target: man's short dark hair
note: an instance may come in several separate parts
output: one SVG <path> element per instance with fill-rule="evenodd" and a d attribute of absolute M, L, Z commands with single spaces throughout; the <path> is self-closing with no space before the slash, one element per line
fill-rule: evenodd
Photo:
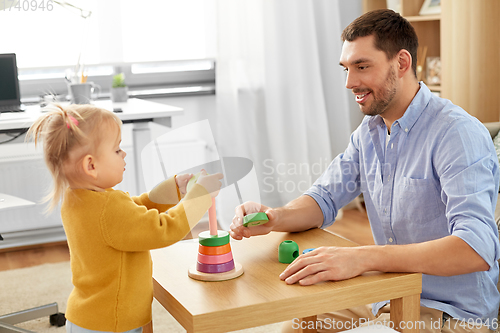
<path fill-rule="evenodd" d="M 347 41 L 351 42 L 360 37 L 374 35 L 375 39 L 375 47 L 380 50 L 386 53 L 388 59 L 393 59 L 400 50 L 404 49 L 408 51 L 412 58 L 412 68 L 416 77 L 418 38 L 412 25 L 404 18 L 400 14 L 388 9 L 381 9 L 368 12 L 357 18 L 345 28 L 341 36 L 343 42 Z"/>

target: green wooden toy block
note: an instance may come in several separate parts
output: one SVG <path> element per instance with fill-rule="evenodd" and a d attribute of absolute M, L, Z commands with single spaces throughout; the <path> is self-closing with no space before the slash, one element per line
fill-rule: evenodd
<path fill-rule="evenodd" d="M 257 212 L 259 213 L 254 213 L 244 216 L 243 221 L 243 226 L 248 227 L 260 225 L 267 223 L 269 220 L 268 216 L 263 212 Z"/>
<path fill-rule="evenodd" d="M 297 243 L 291 240 L 286 240 L 281 243 L 280 244 L 278 250 L 278 258 L 280 263 L 284 263 L 289 264 L 293 262 L 299 255 L 299 247 Z"/>
<path fill-rule="evenodd" d="M 210 231 L 204 231 L 199 234 L 199 244 L 206 246 L 213 247 L 218 246 L 222 246 L 229 243 L 230 242 L 229 233 L 225 231 L 218 230 L 218 234 L 216 235 L 210 235 Z"/>

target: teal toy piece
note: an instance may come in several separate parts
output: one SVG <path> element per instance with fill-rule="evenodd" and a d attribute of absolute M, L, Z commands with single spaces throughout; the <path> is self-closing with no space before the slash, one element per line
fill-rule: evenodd
<path fill-rule="evenodd" d="M 282 263 L 289 264 L 293 262 L 299 255 L 299 247 L 297 243 L 291 240 L 284 240 L 279 246 L 279 262 Z"/>
<path fill-rule="evenodd" d="M 269 219 L 266 213 L 262 212 L 257 212 L 259 213 L 255 213 L 249 214 L 243 217 L 243 225 L 244 227 L 248 227 L 260 225 L 267 223 Z"/>

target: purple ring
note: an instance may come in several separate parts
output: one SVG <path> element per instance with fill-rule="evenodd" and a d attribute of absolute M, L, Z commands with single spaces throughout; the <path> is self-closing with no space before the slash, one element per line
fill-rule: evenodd
<path fill-rule="evenodd" d="M 198 262 L 197 263 L 197 269 L 199 272 L 208 273 L 221 273 L 229 271 L 235 268 L 234 261 L 235 260 L 230 260 L 230 261 L 220 264 L 205 264 Z"/>

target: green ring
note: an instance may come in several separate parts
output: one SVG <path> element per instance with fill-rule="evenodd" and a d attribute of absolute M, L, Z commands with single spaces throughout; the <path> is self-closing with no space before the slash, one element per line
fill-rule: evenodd
<path fill-rule="evenodd" d="M 262 212 L 257 212 L 259 213 L 255 213 L 249 214 L 243 217 L 243 225 L 244 227 L 248 227 L 260 225 L 267 223 L 269 219 L 266 213 Z"/>
<path fill-rule="evenodd" d="M 203 245 L 204 246 L 211 246 L 209 247 L 221 246 L 229 243 L 230 241 L 229 236 L 229 232 L 225 231 L 218 230 L 218 235 L 211 236 L 209 231 L 204 231 L 199 234 L 199 244 Z"/>

